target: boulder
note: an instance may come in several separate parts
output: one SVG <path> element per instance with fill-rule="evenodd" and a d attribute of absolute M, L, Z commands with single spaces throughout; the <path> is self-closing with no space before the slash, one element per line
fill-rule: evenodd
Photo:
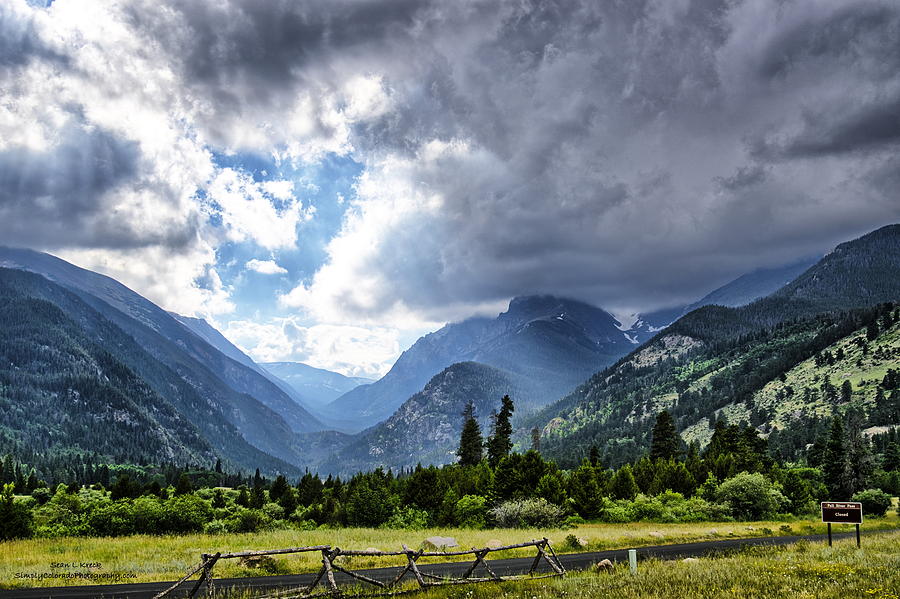
<path fill-rule="evenodd" d="M 380 549 L 373 547 L 368 547 L 363 551 L 370 552 L 379 552 L 380 550 Z"/>
<path fill-rule="evenodd" d="M 688 557 L 681 560 L 685 563 L 692 563 L 699 562 L 699 559 L 692 557 Z"/>
<path fill-rule="evenodd" d="M 664 535 L 660 532 L 656 531 L 652 531 L 647 534 L 652 538 L 657 539 L 663 539 Z"/>
<path fill-rule="evenodd" d="M 423 548 L 429 551 L 444 551 L 450 548 L 460 547 L 454 537 L 431 536 L 424 540 L 422 544 Z"/>
<path fill-rule="evenodd" d="M 593 570 L 596 573 L 612 573 L 614 569 L 613 563 L 608 559 L 604 559 L 594 565 Z"/>
<path fill-rule="evenodd" d="M 486 542 L 485 546 L 488 548 L 495 549 L 504 546 L 504 542 L 500 540 L 496 539 L 491 539 Z"/>

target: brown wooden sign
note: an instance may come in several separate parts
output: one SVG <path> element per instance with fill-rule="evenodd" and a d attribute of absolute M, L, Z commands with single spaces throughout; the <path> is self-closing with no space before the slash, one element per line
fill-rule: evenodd
<path fill-rule="evenodd" d="M 838 523 L 861 524 L 863 521 L 862 504 L 858 502 L 821 502 L 822 522 L 829 523 Z"/>

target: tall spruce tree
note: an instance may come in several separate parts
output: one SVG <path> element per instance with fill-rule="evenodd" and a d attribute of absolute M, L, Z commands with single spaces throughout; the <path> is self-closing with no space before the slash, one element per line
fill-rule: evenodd
<path fill-rule="evenodd" d="M 844 500 L 849 498 L 846 477 L 846 444 L 843 426 L 840 416 L 834 415 L 826 447 L 822 465 L 822 469 L 825 476 L 825 483 L 828 489 L 830 500 Z"/>
<path fill-rule="evenodd" d="M 501 408 L 494 420 L 492 434 L 487 443 L 488 457 L 488 461 L 492 468 L 496 468 L 502 458 L 508 455 L 512 447 L 511 436 L 512 432 L 511 417 L 514 410 L 513 400 L 506 394 L 502 399 Z"/>
<path fill-rule="evenodd" d="M 462 414 L 464 421 L 460 439 L 460 444 L 457 453 L 460 465 L 465 466 L 474 466 L 481 462 L 483 453 L 483 442 L 480 427 L 475 417 L 475 410 L 473 401 L 469 401 L 466 405 Z"/>
<path fill-rule="evenodd" d="M 657 417 L 656 422 L 652 431 L 652 437 L 650 453 L 650 458 L 654 460 L 659 459 L 673 459 L 677 457 L 680 452 L 681 439 L 677 432 L 673 418 L 667 410 L 663 410 Z"/>

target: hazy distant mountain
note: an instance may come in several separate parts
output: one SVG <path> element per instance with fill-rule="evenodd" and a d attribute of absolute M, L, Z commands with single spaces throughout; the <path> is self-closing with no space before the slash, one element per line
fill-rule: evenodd
<path fill-rule="evenodd" d="M 682 316 L 698 308 L 709 305 L 717 305 L 729 307 L 739 307 L 750 303 L 755 300 L 769 295 L 788 284 L 818 261 L 818 258 L 807 258 L 784 266 L 764 269 L 758 269 L 743 275 L 716 289 L 697 301 L 690 304 L 663 309 L 640 315 L 630 331 L 642 343 Z"/>
<path fill-rule="evenodd" d="M 311 406 L 320 407 L 331 402 L 345 393 L 363 384 L 370 384 L 374 380 L 360 377 L 348 377 L 339 373 L 314 367 L 298 362 L 263 362 L 260 366 L 279 379 L 287 383 L 301 397 Z"/>
<path fill-rule="evenodd" d="M 404 352 L 386 375 L 374 383 L 357 387 L 335 400 L 324 409 L 327 415 L 355 416 L 358 429 L 386 419 L 411 396 L 421 390 L 431 378 L 452 364 L 471 361 L 501 369 L 509 373 L 527 393 L 522 403 L 533 407 L 547 404 L 569 391 L 593 372 L 611 363 L 635 346 L 612 315 L 601 309 L 578 301 L 548 296 L 529 296 L 512 299 L 507 311 L 494 318 L 478 317 L 448 325 L 419 339 L 411 348 Z"/>

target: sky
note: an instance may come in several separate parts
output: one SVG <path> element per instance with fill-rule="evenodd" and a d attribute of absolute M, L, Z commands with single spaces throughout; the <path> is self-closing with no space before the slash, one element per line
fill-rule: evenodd
<path fill-rule="evenodd" d="M 688 302 L 750 270 L 793 262 L 898 219 L 900 176 L 900 3 L 862 0 L 674 0 L 582 1 L 414 0 L 59 0 L 48 2 L 5 0 L 0 5 L 0 244 L 42 250 L 117 279 L 169 310 L 206 318 L 258 361 L 295 360 L 352 375 L 378 377 L 415 338 L 448 322 L 479 314 L 498 314 L 514 295 L 548 293 L 581 299 L 622 314 Z"/>

